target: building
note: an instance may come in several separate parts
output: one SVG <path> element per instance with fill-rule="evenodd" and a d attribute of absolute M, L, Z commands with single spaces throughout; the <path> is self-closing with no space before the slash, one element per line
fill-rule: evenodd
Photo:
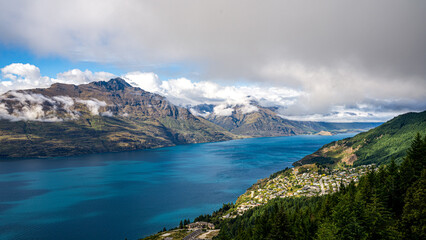
<path fill-rule="evenodd" d="M 196 222 L 194 223 L 188 224 L 187 226 L 189 230 L 201 229 L 205 228 L 206 229 L 215 229 L 215 228 L 214 224 L 205 222 Z"/>

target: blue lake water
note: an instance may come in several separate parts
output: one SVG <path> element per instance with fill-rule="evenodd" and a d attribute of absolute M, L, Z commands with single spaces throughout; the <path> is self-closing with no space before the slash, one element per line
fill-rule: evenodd
<path fill-rule="evenodd" d="M 180 220 L 194 217 L 211 212 L 221 207 L 223 203 L 232 202 L 249 187 L 258 180 L 287 167 L 304 156 L 313 152 L 326 143 L 355 135 L 353 134 L 341 134 L 333 136 L 300 136 L 246 139 L 223 142 L 187 145 L 149 150 L 88 155 L 75 157 L 5 161 L 0 161 L 0 239 L 125 239 L 137 239 L 159 231 L 164 227 L 169 228 L 177 226 Z"/>

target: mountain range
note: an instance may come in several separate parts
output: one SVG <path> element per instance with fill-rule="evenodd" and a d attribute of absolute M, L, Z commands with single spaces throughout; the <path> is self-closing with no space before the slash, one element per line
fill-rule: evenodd
<path fill-rule="evenodd" d="M 53 84 L 50 88 L 14 91 L 10 91 L 0 96 L 0 104 L 0 157 L 4 158 L 23 157 L 41 157 L 62 156 L 102 152 L 111 152 L 169 146 L 181 144 L 231 140 L 239 137 L 200 117 L 193 116 L 187 109 L 178 107 L 172 104 L 160 95 L 150 93 L 138 88 L 133 87 L 119 77 L 106 82 L 103 81 L 80 85 L 60 84 Z"/>
<path fill-rule="evenodd" d="M 287 119 L 282 117 L 271 108 L 262 107 L 254 102 L 251 106 L 255 108 L 255 111 L 248 112 L 245 110 L 246 106 L 242 105 L 234 106 L 231 114 L 227 115 L 218 115 L 214 113 L 205 114 L 206 119 L 220 126 L 234 134 L 255 137 L 266 137 L 285 136 L 305 134 L 321 134 L 328 135 L 346 132 L 364 131 L 375 127 L 381 124 L 376 122 L 348 123 L 315 122 L 309 121 L 296 121 Z"/>
<path fill-rule="evenodd" d="M 5 158 L 66 156 L 93 153 L 122 151 L 171 146 L 182 144 L 222 141 L 247 137 L 287 136 L 301 134 L 328 134 L 349 131 L 362 131 L 378 125 L 380 123 L 329 123 L 293 121 L 283 118 L 270 109 L 256 105 L 256 111 L 243 113 L 237 105 L 230 116 L 218 116 L 210 113 L 206 118 L 192 114 L 190 110 L 174 105 L 162 96 L 133 87 L 121 78 L 115 78 L 108 81 L 92 82 L 88 84 L 77 85 L 57 83 L 48 88 L 10 91 L 0 95 L 0 157 Z"/>

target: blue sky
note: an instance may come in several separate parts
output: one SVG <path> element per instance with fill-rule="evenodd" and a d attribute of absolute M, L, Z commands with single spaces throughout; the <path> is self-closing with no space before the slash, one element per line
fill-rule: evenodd
<path fill-rule="evenodd" d="M 37 55 L 30 50 L 24 47 L 18 46 L 7 45 L 0 43 L 0 68 L 2 68 L 13 63 L 28 63 L 37 66 L 40 70 L 42 75 L 54 78 L 59 73 L 68 71 L 72 69 L 89 70 L 93 72 L 108 72 L 113 74 L 119 76 L 131 71 L 154 72 L 162 79 L 166 79 L 184 77 L 191 77 L 192 80 L 196 80 L 198 77 L 198 73 L 193 71 L 197 65 L 191 63 L 192 67 L 191 69 L 188 64 L 167 64 L 147 66 L 137 66 L 128 67 L 130 66 L 119 67 L 120 64 L 106 63 L 90 61 L 71 60 L 62 56 L 53 54 Z"/>
<path fill-rule="evenodd" d="M 28 63 L 36 66 L 40 68 L 42 75 L 54 78 L 56 75 L 58 73 L 67 71 L 71 69 L 79 69 L 83 70 L 88 69 L 95 72 L 104 71 L 119 75 L 123 74 L 123 70 L 117 68 L 112 65 L 105 65 L 93 62 L 72 61 L 62 57 L 53 55 L 47 56 L 38 56 L 27 49 L 22 47 L 14 46 L 7 46 L 3 44 L 0 44 L 0 66 L 3 67 L 10 64 L 15 63 Z"/>

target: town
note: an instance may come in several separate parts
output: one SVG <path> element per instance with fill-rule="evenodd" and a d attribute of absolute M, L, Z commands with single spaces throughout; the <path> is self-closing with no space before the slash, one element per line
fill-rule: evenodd
<path fill-rule="evenodd" d="M 312 197 L 331 193 L 339 191 L 341 184 L 347 186 L 351 181 L 358 182 L 360 177 L 368 172 L 376 169 L 374 164 L 369 165 L 364 165 L 356 167 L 345 166 L 332 169 L 325 167 L 319 167 L 316 165 L 306 165 L 289 169 L 278 175 L 272 178 L 260 180 L 239 197 L 235 204 L 235 208 L 229 210 L 227 214 L 222 218 L 232 218 L 242 214 L 251 208 L 265 204 L 270 200 L 275 198 L 298 197 Z"/>
<path fill-rule="evenodd" d="M 270 176 L 269 178 L 262 179 L 253 185 L 243 194 L 238 198 L 235 204 L 232 204 L 229 210 L 225 210 L 225 214 L 221 217 L 222 219 L 233 218 L 242 215 L 249 209 L 265 204 L 269 201 L 276 198 L 297 197 L 313 197 L 332 193 L 340 190 L 341 185 L 347 186 L 352 182 L 358 182 L 360 177 L 371 171 L 376 171 L 377 169 L 375 164 L 354 167 L 343 164 L 339 164 L 333 168 L 314 164 L 310 164 L 283 170 Z M 202 221 L 191 223 L 188 222 L 177 228 L 164 231 L 146 238 L 146 240 L 164 240 L 181 239 L 185 240 L 200 239 L 210 240 L 219 233 L 219 229 L 216 229 L 214 224 Z"/>

